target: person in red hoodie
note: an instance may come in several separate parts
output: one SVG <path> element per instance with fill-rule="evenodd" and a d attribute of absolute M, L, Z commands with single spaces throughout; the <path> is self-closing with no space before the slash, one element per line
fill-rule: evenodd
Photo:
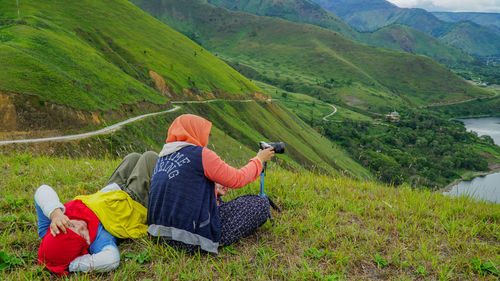
<path fill-rule="evenodd" d="M 38 253 L 38 263 L 44 265 L 47 269 L 60 276 L 73 272 L 87 272 L 94 271 L 105 272 L 113 270 L 119 266 L 120 258 L 119 250 L 117 246 L 117 238 L 135 237 L 135 234 L 127 233 L 115 234 L 116 229 L 110 227 L 106 229 L 105 224 L 91 208 L 94 204 L 87 206 L 84 198 L 72 200 L 63 205 L 54 189 L 47 185 L 42 185 L 36 191 L 34 196 L 38 219 L 38 233 L 41 241 Z M 145 221 L 146 209 L 149 193 L 150 180 L 153 169 L 158 157 L 157 153 L 149 151 L 142 154 L 132 153 L 126 156 L 114 172 L 100 193 L 110 195 L 117 192 L 125 192 L 131 201 L 125 200 L 121 203 L 114 201 L 112 205 L 106 201 L 102 201 L 108 208 L 118 208 L 118 204 L 123 204 L 127 206 L 134 206 L 132 199 L 137 206 L 141 205 L 144 210 L 142 217 Z M 118 226 L 125 228 L 131 226 L 126 223 L 133 221 L 139 212 L 136 206 L 130 213 L 123 213 L 127 218 Z M 144 235 L 146 227 L 143 221 Z"/>
<path fill-rule="evenodd" d="M 205 251 L 216 253 L 219 245 L 225 246 L 235 242 L 253 232 L 256 228 L 265 223 L 270 216 L 269 201 L 267 197 L 255 195 L 242 196 L 226 203 L 216 197 L 225 194 L 228 188 L 240 188 L 257 179 L 263 169 L 263 163 L 268 161 L 275 155 L 272 147 L 264 150 L 260 150 L 254 158 L 250 159 L 249 163 L 240 169 L 236 169 L 228 165 L 213 151 L 206 147 L 209 139 L 212 123 L 201 117 L 190 114 L 184 114 L 175 119 L 169 128 L 166 143 L 159 155 L 151 180 L 148 209 L 148 233 L 171 246 L 183 248 L 191 251 L 198 248 Z"/>

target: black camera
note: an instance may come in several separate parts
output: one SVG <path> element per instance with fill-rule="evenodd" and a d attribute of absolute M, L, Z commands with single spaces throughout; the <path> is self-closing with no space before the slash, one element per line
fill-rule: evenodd
<path fill-rule="evenodd" d="M 285 144 L 282 142 L 273 142 L 267 143 L 263 141 L 260 141 L 260 148 L 262 149 L 266 149 L 270 147 L 272 147 L 274 148 L 274 152 L 277 153 L 281 154 L 284 153 L 285 149 Z"/>

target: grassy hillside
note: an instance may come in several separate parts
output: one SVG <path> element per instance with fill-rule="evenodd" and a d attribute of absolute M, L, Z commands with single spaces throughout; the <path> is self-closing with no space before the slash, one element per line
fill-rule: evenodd
<path fill-rule="evenodd" d="M 381 28 L 377 26 L 367 30 L 376 30 L 369 32 L 358 32 L 351 28 L 342 28 L 347 25 L 336 17 L 332 19 L 331 14 L 321 7 L 307 0 L 267 1 L 246 0 L 236 1 L 213 0 L 208 2 L 217 6 L 258 15 L 272 16 L 300 23 L 307 23 L 333 30 L 352 40 L 374 46 L 395 50 L 400 50 L 410 53 L 425 55 L 445 65 L 468 80 L 472 80 L 468 76 L 477 76 L 483 82 L 490 84 L 499 84 L 500 68 L 496 67 L 497 57 L 481 56 L 490 49 L 494 49 L 495 42 L 489 39 L 490 33 L 478 32 L 472 27 L 457 28 L 461 25 L 452 26 L 441 23 L 432 15 L 422 10 L 410 10 L 400 9 L 386 1 L 349 1 L 348 6 L 341 2 L 317 1 L 324 7 L 332 10 L 341 15 L 349 14 L 352 8 L 366 14 L 368 23 L 377 23 L 379 13 L 385 12 L 388 16 L 392 14 L 397 15 L 399 21 L 403 21 L 403 15 L 412 25 L 428 32 L 436 32 L 440 34 L 447 34 L 445 38 L 438 39 L 429 34 L 407 25 L 393 23 Z M 474 58 L 459 48 L 465 49 L 469 53 L 474 48 L 482 53 L 475 54 L 480 58 Z M 472 43 L 462 40 L 461 29 L 472 39 Z M 200 37 L 194 31 L 186 34 Z M 476 42 L 485 42 L 479 46 L 475 46 Z M 448 40 L 456 36 L 455 40 Z M 454 47 L 447 43 L 457 45 Z M 398 22 L 394 18 L 392 22 Z M 435 27 L 440 25 L 442 29 Z"/>
<path fill-rule="evenodd" d="M 258 81 L 254 81 L 257 86 L 262 89 L 265 93 L 269 93 L 273 99 L 277 99 L 293 113 L 310 125 L 314 127 L 322 121 L 324 117 L 330 114 L 334 111 L 331 105 L 333 105 L 328 103 L 307 95 L 284 90 L 263 82 Z M 337 122 L 346 119 L 364 121 L 374 121 L 371 117 L 366 115 L 354 111 L 346 107 L 336 104 L 334 105 L 337 110 L 334 114 L 327 118 L 327 120 Z"/>
<path fill-rule="evenodd" d="M 467 84 L 444 67 L 425 57 L 371 47 L 351 41 L 331 31 L 314 26 L 292 23 L 278 19 L 256 16 L 215 7 L 200 1 L 153 1 L 147 2 L 137 1 L 139 6 L 164 22 L 186 34 L 193 32 L 198 34 L 200 43 L 214 53 L 236 63 L 251 67 L 258 75 L 266 77 L 268 81 L 286 90 L 312 95 L 326 99 L 336 99 L 380 112 L 399 104 L 406 103 L 419 105 L 441 100 L 453 100 L 472 96 L 489 95 L 482 90 Z"/>
<path fill-rule="evenodd" d="M 9 139 L 23 130 L 30 136 L 69 134 L 64 130 L 70 128 L 79 131 L 106 125 L 106 121 L 120 119 L 120 113 L 132 115 L 140 114 L 134 104 L 148 102 L 166 106 L 166 100 L 216 98 L 236 99 L 252 97 L 260 89 L 228 65 L 183 35 L 166 26 L 127 1 L 94 1 L 89 0 L 66 5 L 56 2 L 34 2 L 20 5 L 22 19 L 18 21 L 16 5 L 9 3 L 0 7 L 7 12 L 2 18 L 0 29 L 3 35 L 0 49 L 8 62 L 0 68 L 0 96 L 1 120 L 19 119 L 1 136 Z M 209 118 L 241 145 L 255 148 L 259 140 L 285 141 L 288 145 L 287 154 L 283 156 L 283 164 L 291 169 L 316 168 L 333 174 L 344 173 L 357 178 L 369 178 L 369 172 L 351 159 L 295 116 L 285 112 L 283 108 L 269 104 L 220 104 L 185 106 L 192 112 Z M 72 149 L 93 155 L 98 149 L 86 149 L 87 145 L 98 146 L 102 140 L 107 144 L 103 152 L 122 153 L 161 144 L 167 126 L 164 122 L 143 127 L 134 125 L 113 137 L 96 140 L 85 141 L 80 145 L 60 146 L 60 150 L 42 146 L 40 150 L 49 153 L 74 155 Z M 59 127 L 31 126 L 29 120 L 44 120 L 46 115 L 54 116 Z M 102 118 L 111 108 L 116 112 L 108 114 L 113 117 L 99 122 L 91 122 Z M 58 111 L 76 112 L 73 120 Z M 144 131 L 153 131 L 150 135 Z"/>
<path fill-rule="evenodd" d="M 367 182 L 358 182 L 345 177 L 329 177 L 307 172 L 293 173 L 271 166 L 266 177 L 266 192 L 282 209 L 281 213 L 273 212 L 277 226 L 267 223 L 251 236 L 231 246 L 221 249 L 219 255 L 197 254 L 192 255 L 156 245 L 150 238 L 127 240 L 120 244 L 121 265 L 112 273 L 70 274 L 68 280 L 113 280 L 117 279 L 192 280 L 387 280 L 497 280 L 499 272 L 498 248 L 500 241 L 500 205 L 471 201 L 466 198 L 448 198 L 439 193 L 416 191 L 406 188 L 396 189 Z M 0 155 L 0 175 L 2 179 L 0 194 L 0 248 L 1 260 L 0 279 L 5 280 L 45 280 L 55 278 L 36 263 L 39 242 L 36 229 L 36 213 L 33 201 L 34 190 L 41 184 L 53 185 L 63 203 L 81 194 L 90 194 L 100 189 L 119 162 L 118 160 L 70 159 L 34 157 L 26 153 L 10 157 Z M 243 194 L 258 194 L 258 181 L 240 190 L 228 192 L 228 199 Z"/>
<path fill-rule="evenodd" d="M 134 104 L 142 100 L 162 105 L 172 96 L 181 96 L 184 88 L 204 97 L 210 93 L 221 95 L 253 94 L 258 89 L 245 78 L 199 46 L 182 35 L 164 25 L 125 0 L 100 1 L 94 0 L 86 0 L 68 3 L 64 1 L 20 1 L 19 8 L 21 17 L 18 19 L 16 1 L 0 0 L 0 57 L 2 58 L 0 70 L 0 90 L 22 94 L 36 95 L 48 101 L 68 105 L 76 109 L 91 110 L 102 110 L 117 109 L 122 104 Z"/>

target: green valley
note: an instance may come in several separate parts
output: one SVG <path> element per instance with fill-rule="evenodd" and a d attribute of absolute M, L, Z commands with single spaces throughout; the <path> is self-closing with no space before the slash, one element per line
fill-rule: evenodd
<path fill-rule="evenodd" d="M 437 101 L 458 100 L 469 97 L 490 96 L 488 92 L 472 86 L 456 76 L 444 67 L 425 57 L 416 55 L 370 47 L 346 39 L 334 32 L 308 25 L 297 24 L 266 17 L 259 17 L 244 13 L 233 12 L 212 6 L 200 1 L 136 1 L 139 6 L 178 30 L 186 34 L 197 32 L 197 41 L 214 53 L 227 60 L 253 69 L 251 79 L 261 80 L 267 76 L 266 83 L 277 85 L 286 90 L 305 93 L 322 99 L 339 101 L 378 112 L 384 112 L 402 104 L 413 105 L 421 105 Z"/>
<path fill-rule="evenodd" d="M 404 22 L 398 23 L 400 21 L 390 22 L 375 28 L 369 29 L 374 31 L 367 31 L 361 28 L 362 32 L 357 31 L 312 1 L 304 0 L 294 0 L 280 1 L 268 0 L 264 1 L 244 0 L 239 1 L 211 0 L 209 3 L 232 10 L 245 12 L 253 14 L 280 18 L 300 23 L 307 23 L 333 30 L 352 40 L 374 46 L 425 55 L 439 62 L 456 71 L 464 70 L 480 77 L 482 81 L 492 84 L 498 84 L 496 77 L 500 75 L 500 70 L 492 65 L 491 61 L 495 62 L 496 58 L 491 56 L 474 58 L 463 51 L 474 53 L 471 49 L 475 48 L 483 52 L 494 47 L 495 40 L 485 39 L 490 35 L 475 31 L 473 27 L 466 27 L 450 31 L 446 38 L 438 39 L 427 33 L 427 29 L 421 32 L 419 26 L 411 27 Z M 351 1 L 346 5 L 336 5 L 342 2 L 317 1 L 324 7 L 341 15 L 349 14 L 349 7 L 362 10 L 367 16 L 366 23 L 377 22 L 378 9 L 391 12 L 399 11 L 397 7 L 385 1 L 367 2 L 362 1 L 358 3 Z M 471 33 L 467 37 L 472 43 L 460 43 L 464 36 L 458 31 Z M 432 15 L 428 14 L 429 25 L 439 25 L 439 23 Z M 447 43 L 463 45 L 453 47 Z M 474 42 L 484 42 L 478 45 Z M 357 27 L 356 23 L 350 23 Z M 192 36 L 196 33 L 188 33 Z M 464 24 L 460 22 L 457 26 Z M 460 47 L 462 50 L 454 47 Z"/>
<path fill-rule="evenodd" d="M 411 172 L 397 165 L 382 166 L 386 163 L 395 163 L 401 160 L 396 152 L 409 153 L 405 147 L 414 147 L 414 140 L 397 141 L 404 147 L 394 148 L 390 142 L 384 152 L 387 162 L 377 160 L 379 148 L 370 147 L 355 142 L 362 150 L 374 150 L 365 161 L 350 146 L 353 142 L 344 142 L 333 135 L 346 133 L 341 126 L 335 128 L 321 120 L 332 108 L 326 103 L 334 103 L 340 110 L 333 120 L 351 122 L 345 118 L 374 124 L 378 128 L 380 123 L 382 130 L 377 129 L 378 134 L 368 130 L 352 136 L 371 142 L 385 134 L 391 134 L 391 130 L 385 130 L 384 115 L 396 109 L 406 114 L 416 107 L 439 103 L 453 103 L 458 101 L 491 97 L 493 93 L 470 85 L 442 66 L 425 57 L 370 47 L 346 39 L 333 32 L 312 26 L 293 23 L 271 18 L 231 11 L 210 5 L 200 1 L 139 1 L 138 5 L 173 27 L 186 34 L 194 34 L 198 42 L 221 57 L 242 74 L 253 80 L 267 93 L 283 102 L 293 113 L 348 151 L 351 157 L 375 174 L 382 170 L 394 173 L 388 176 L 376 176 L 387 183 L 411 182 L 416 186 L 441 186 L 452 180 L 461 176 L 461 164 L 447 168 L 447 172 L 438 172 L 441 166 L 433 165 L 430 173 L 428 162 L 414 165 Z M 480 149 L 473 149 L 467 159 L 481 159 Z M 421 112 L 419 122 L 434 122 L 432 118 L 423 117 L 428 113 Z M 487 169 L 486 160 L 476 167 L 469 166 L 464 169 Z M 413 158 L 430 153 L 415 149 Z M 449 151 L 454 162 L 463 157 Z M 435 136 L 430 126 L 424 134 Z M 440 149 L 434 157 L 444 157 Z M 448 140 L 458 144 L 461 140 L 457 139 Z M 436 118 L 445 122 L 444 115 Z M 394 130 L 402 129 L 391 125 Z M 474 138 L 471 143 L 480 141 Z M 420 180 L 411 180 L 415 176 Z M 500 156 L 497 151 L 495 158 Z"/>
<path fill-rule="evenodd" d="M 414 28 L 398 24 L 393 24 L 385 28 L 381 28 L 370 32 L 359 32 L 345 23 L 339 18 L 312 1 L 302 0 L 275 1 L 271 0 L 264 1 L 244 0 L 240 1 L 210 0 L 209 3 L 232 10 L 245 12 L 258 15 L 276 17 L 281 18 L 295 22 L 312 24 L 335 31 L 352 40 L 374 46 L 396 50 L 402 50 L 411 53 L 423 54 L 431 58 L 448 66 L 459 64 L 464 64 L 468 65 L 474 61 L 472 57 L 457 49 L 437 39 Z"/>
<path fill-rule="evenodd" d="M 467 132 L 462 124 L 449 119 L 459 116 L 499 115 L 499 88 L 476 87 L 429 57 L 441 57 L 445 63 L 471 62 L 469 56 L 432 39 L 411 27 L 392 25 L 366 35 L 385 48 L 369 46 L 343 37 L 343 33 L 362 36 L 335 16 L 307 0 L 260 1 L 154 0 L 0 1 L 0 280 L 49 280 L 58 278 L 38 263 L 37 215 L 33 199 L 35 190 L 44 183 L 53 187 L 62 202 L 100 190 L 123 157 L 132 152 L 161 151 L 170 123 L 181 114 L 195 114 L 210 120 L 213 125 L 207 146 L 233 167 L 241 167 L 257 154 L 259 141 L 283 141 L 287 148 L 270 161 L 265 175 L 266 193 L 282 211 L 271 210 L 275 222 L 268 221 L 249 236 L 229 246 L 219 248 L 219 254 L 190 253 L 164 245 L 149 236 L 119 241 L 120 266 L 111 272 L 71 273 L 64 278 L 71 280 L 493 280 L 499 279 L 500 205 L 466 197 L 445 196 L 440 189 L 454 180 L 488 170 L 492 163 L 500 166 L 500 148 L 492 143 L 492 139 Z M 226 201 L 247 194 L 259 194 L 259 179 L 242 188 L 231 190 L 222 199 Z M 122 125 L 120 129 L 103 133 L 99 130 L 128 118 L 154 112 L 160 113 Z M 47 141 L 47 137 L 76 134 L 97 130 L 99 134 L 61 141 Z M 42 142 L 1 143 L 5 140 L 46 138 Z M 480 79 L 463 69 L 458 75 Z M 261 16 L 233 10 L 247 9 Z M 229 5 L 226 9 L 210 4 Z M 305 11 L 298 18 L 295 10 Z"/>

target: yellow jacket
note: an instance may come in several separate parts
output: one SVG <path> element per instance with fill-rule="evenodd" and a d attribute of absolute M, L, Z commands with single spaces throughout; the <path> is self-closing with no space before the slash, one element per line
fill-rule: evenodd
<path fill-rule="evenodd" d="M 80 200 L 90 209 L 94 212 L 101 222 L 106 230 L 114 236 L 120 238 L 137 238 L 146 235 L 148 227 L 146 224 L 147 216 L 147 209 L 142 205 L 131 198 L 126 192 L 119 190 L 104 192 L 99 191 L 91 195 L 83 195 L 75 197 L 75 200 Z"/>

